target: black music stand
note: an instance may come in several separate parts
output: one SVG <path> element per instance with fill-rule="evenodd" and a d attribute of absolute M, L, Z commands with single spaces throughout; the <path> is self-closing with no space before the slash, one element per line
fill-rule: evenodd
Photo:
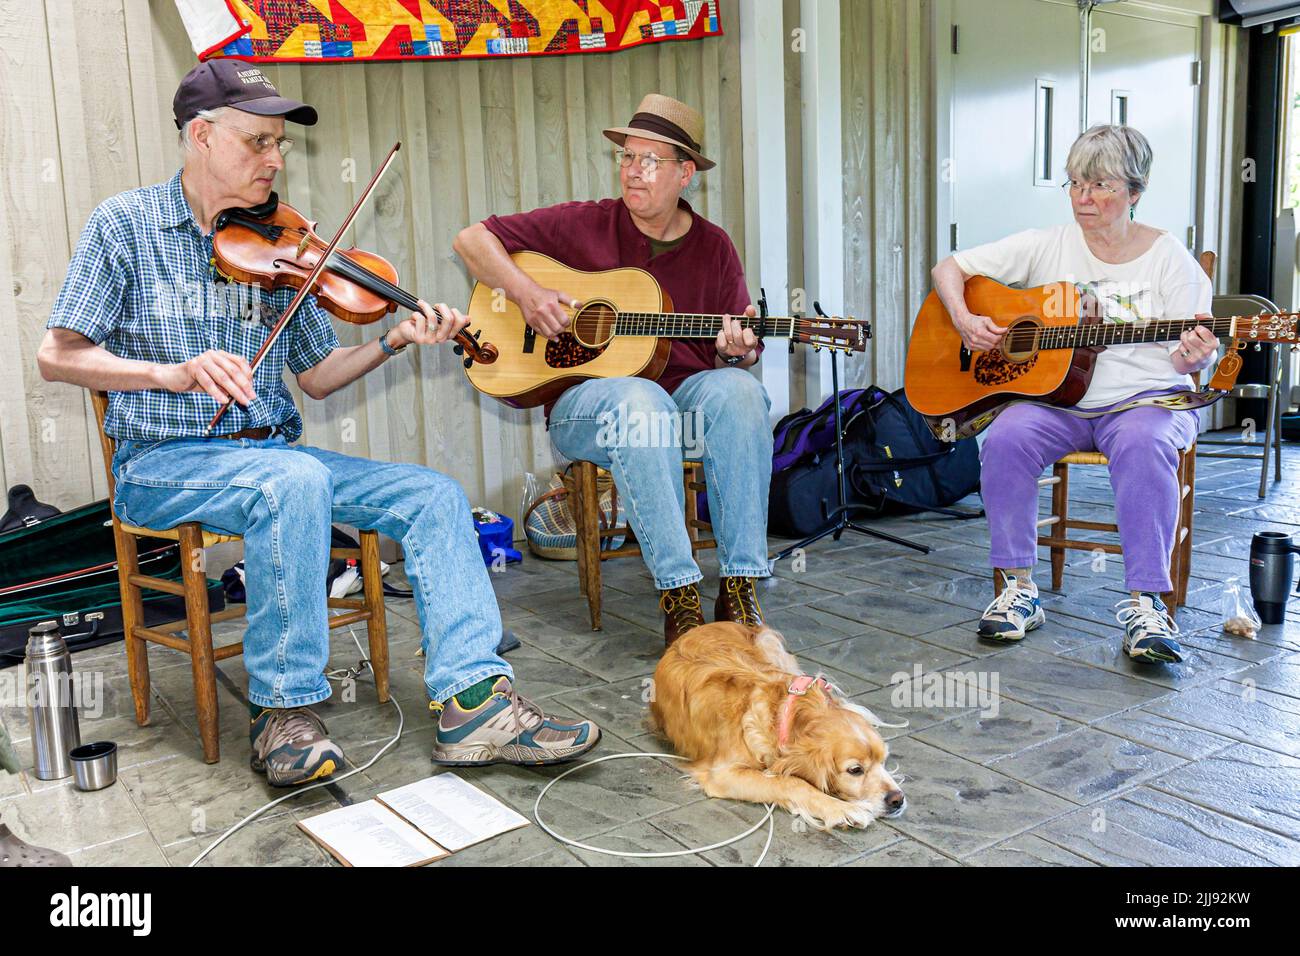
<path fill-rule="evenodd" d="M 928 546 L 857 524 L 852 520 L 851 515 L 857 512 L 874 510 L 871 506 L 851 503 L 847 499 L 844 463 L 842 414 L 839 397 L 838 358 L 836 349 L 832 348 L 830 358 L 832 370 L 832 389 L 834 414 L 836 467 L 838 490 L 838 502 L 835 508 L 829 508 L 830 503 L 823 498 L 822 505 L 828 523 L 824 527 L 805 539 L 780 551 L 770 562 L 772 566 L 792 553 L 831 535 L 837 542 L 844 531 L 848 530 L 895 543 L 922 553 L 929 553 L 932 549 Z M 818 316 L 827 318 L 818 301 L 814 301 L 814 309 Z M 760 307 L 766 315 L 766 301 L 764 296 L 760 301 Z M 867 337 L 871 338 L 871 330 L 868 324 Z"/>

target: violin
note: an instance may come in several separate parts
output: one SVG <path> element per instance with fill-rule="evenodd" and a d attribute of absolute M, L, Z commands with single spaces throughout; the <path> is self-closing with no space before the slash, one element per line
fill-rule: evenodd
<path fill-rule="evenodd" d="M 316 233 L 315 224 L 272 192 L 267 202 L 255 207 L 224 210 L 215 219 L 213 241 L 216 268 L 228 279 L 273 290 L 287 285 L 300 290 L 309 281 L 329 243 Z M 381 256 L 355 248 L 334 251 L 310 288 L 323 310 L 351 324 L 371 324 L 400 307 L 419 312 L 417 297 L 398 287 L 396 268 Z M 471 332 L 467 327 L 456 334 L 454 352 L 462 356 L 467 370 L 476 362 L 490 365 L 499 355 L 492 343 L 480 343 L 481 331 Z"/>

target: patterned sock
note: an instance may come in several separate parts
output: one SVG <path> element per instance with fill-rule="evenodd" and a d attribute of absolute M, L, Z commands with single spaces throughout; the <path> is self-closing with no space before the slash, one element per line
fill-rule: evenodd
<path fill-rule="evenodd" d="M 496 675 L 485 679 L 456 694 L 454 699 L 461 708 L 466 710 L 475 708 L 492 696 L 494 683 L 503 675 Z"/>

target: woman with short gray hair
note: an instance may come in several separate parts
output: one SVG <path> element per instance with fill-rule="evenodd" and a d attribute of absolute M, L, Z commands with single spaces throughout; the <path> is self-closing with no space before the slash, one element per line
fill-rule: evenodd
<path fill-rule="evenodd" d="M 1134 660 L 1164 664 L 1183 660 L 1174 623 L 1159 595 L 1173 589 L 1169 565 L 1177 528 L 1180 498 L 1176 472 L 1180 451 L 1194 443 L 1199 424 L 1196 412 L 1140 403 L 1143 398 L 1194 388 L 1191 375 L 1213 363 L 1219 343 L 1202 324 L 1172 342 L 1108 346 L 1098 355 L 1089 387 L 1075 409 L 1025 403 L 1007 408 L 989 428 L 981 450 L 981 487 L 991 533 L 990 560 L 1005 586 L 982 615 L 979 635 L 996 641 L 1017 641 L 1046 620 L 1031 573 L 1037 557 L 1038 479 L 1045 467 L 1071 452 L 1097 450 L 1107 455 L 1130 597 L 1116 616 L 1125 627 L 1124 650 Z M 1005 330 L 989 317 L 972 314 L 964 299 L 964 282 L 977 274 L 1023 288 L 1068 280 L 1096 299 L 1105 322 L 1130 323 L 1186 317 L 1209 318 L 1211 283 L 1187 249 L 1167 231 L 1136 221 L 1136 210 L 1148 184 L 1153 158 L 1147 138 L 1130 126 L 1098 125 L 1077 138 L 1066 160 L 1073 223 L 1021 232 L 1001 240 L 954 253 L 933 268 L 934 286 L 968 349 L 997 349 Z"/>

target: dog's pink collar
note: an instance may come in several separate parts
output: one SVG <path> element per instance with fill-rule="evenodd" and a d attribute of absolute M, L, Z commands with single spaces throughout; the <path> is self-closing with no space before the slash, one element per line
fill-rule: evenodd
<path fill-rule="evenodd" d="M 799 675 L 790 684 L 788 688 L 788 695 L 781 709 L 778 727 L 778 745 L 784 747 L 788 740 L 792 727 L 796 698 L 806 695 L 811 686 L 820 686 L 824 692 L 829 690 L 829 684 L 822 676 L 814 677 L 806 675 Z"/>

